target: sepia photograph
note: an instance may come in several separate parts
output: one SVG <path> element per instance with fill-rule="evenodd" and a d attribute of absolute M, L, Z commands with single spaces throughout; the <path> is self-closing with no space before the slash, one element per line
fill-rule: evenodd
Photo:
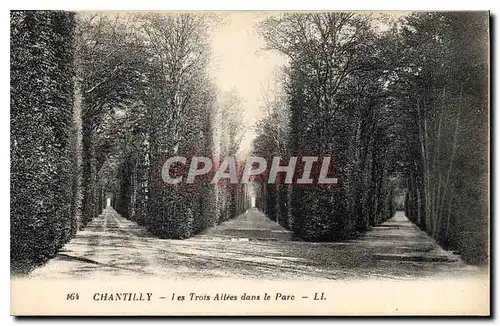
<path fill-rule="evenodd" d="M 357 315 L 490 315 L 490 12 L 482 11 L 94 11 L 11 10 L 10 15 L 10 266 L 12 315 Z"/>

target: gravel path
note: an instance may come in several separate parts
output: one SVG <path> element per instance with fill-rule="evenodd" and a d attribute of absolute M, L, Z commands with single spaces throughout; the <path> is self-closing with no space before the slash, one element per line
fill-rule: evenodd
<path fill-rule="evenodd" d="M 485 272 L 479 268 L 467 265 L 457 256 L 440 248 L 432 239 L 407 219 L 403 212 L 397 212 L 393 218 L 365 233 L 356 240 L 337 243 L 315 243 L 291 240 L 291 234 L 256 210 L 252 210 L 234 219 L 193 238 L 185 240 L 164 240 L 153 237 L 142 227 L 124 218 L 109 207 L 100 216 L 96 218 L 61 250 L 57 256 L 30 274 L 29 278 L 46 279 L 88 279 L 115 276 L 133 276 L 137 278 L 159 277 L 172 279 L 193 278 L 278 279 L 362 279 L 371 278 L 394 279 L 411 279 L 423 277 L 452 277 L 472 275 Z"/>

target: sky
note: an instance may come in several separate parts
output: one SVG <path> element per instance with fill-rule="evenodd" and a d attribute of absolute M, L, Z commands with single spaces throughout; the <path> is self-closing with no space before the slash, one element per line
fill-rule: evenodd
<path fill-rule="evenodd" d="M 223 14 L 224 18 L 224 24 L 211 33 L 211 45 L 212 57 L 210 67 L 210 73 L 220 92 L 234 91 L 241 101 L 242 115 L 245 133 L 240 148 L 240 152 L 248 152 L 251 148 L 252 140 L 256 137 L 253 127 L 262 115 L 263 99 L 268 90 L 276 84 L 275 74 L 278 68 L 286 63 L 285 58 L 277 53 L 263 50 L 264 44 L 256 29 L 256 24 L 270 14 L 261 12 L 228 12 Z"/>

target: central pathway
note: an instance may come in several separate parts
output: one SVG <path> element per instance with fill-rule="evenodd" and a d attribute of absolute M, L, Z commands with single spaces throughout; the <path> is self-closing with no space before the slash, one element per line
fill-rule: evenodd
<path fill-rule="evenodd" d="M 409 221 L 402 212 L 397 212 L 393 218 L 365 233 L 355 240 L 337 243 L 315 243 L 291 240 L 291 234 L 256 210 L 252 210 L 203 234 L 187 240 L 164 240 L 153 237 L 142 227 L 124 218 L 108 207 L 101 215 L 89 223 L 85 230 L 81 231 L 50 261 L 30 274 L 32 278 L 70 279 L 95 278 L 114 276 L 133 276 L 137 278 L 161 277 L 168 278 L 214 278 L 227 277 L 239 279 L 352 279 L 369 278 L 410 279 L 420 277 L 449 277 L 479 273 L 479 268 L 466 265 L 456 256 L 443 250 L 427 235 Z"/>

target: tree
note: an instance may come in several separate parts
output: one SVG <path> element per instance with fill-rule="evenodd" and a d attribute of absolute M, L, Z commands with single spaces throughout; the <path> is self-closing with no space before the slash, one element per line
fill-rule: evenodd
<path fill-rule="evenodd" d="M 214 140 L 216 145 L 214 149 L 214 154 L 215 168 L 224 162 L 225 157 L 236 157 L 239 150 L 243 135 L 243 128 L 241 112 L 241 99 L 237 96 L 236 92 L 232 90 L 219 96 L 214 118 L 215 122 L 214 127 Z M 241 213 L 245 205 L 241 206 L 240 201 L 245 185 L 233 184 L 226 180 L 222 180 L 215 186 L 217 214 L 214 223 L 216 225 L 235 217 Z M 242 167 L 237 162 L 238 168 Z"/>
<path fill-rule="evenodd" d="M 12 11 L 11 16 L 11 169 L 11 273 L 26 272 L 53 256 L 76 232 L 76 222 L 73 215 L 74 199 L 67 190 L 73 183 L 71 166 L 72 160 L 72 146 L 71 137 L 73 98 L 73 46 L 75 23 L 73 13 L 54 11 Z"/>
<path fill-rule="evenodd" d="M 117 110 L 125 108 L 137 102 L 141 89 L 145 58 L 141 49 L 130 35 L 130 20 L 119 15 L 95 14 L 85 14 L 78 16 L 78 26 L 76 38 L 76 92 L 82 103 L 75 103 L 75 107 L 80 107 L 81 114 L 82 142 L 81 154 L 82 168 L 81 182 L 83 195 L 82 203 L 83 217 L 82 224 L 84 225 L 95 216 L 101 213 L 102 190 L 98 186 L 98 174 L 104 163 L 106 156 L 101 150 L 111 147 L 103 137 L 110 120 L 113 120 Z M 100 148 L 95 147 L 101 142 Z"/>
<path fill-rule="evenodd" d="M 487 242 L 487 154 L 488 143 L 487 132 L 488 93 L 487 89 L 488 63 L 488 17 L 483 13 L 426 13 L 410 15 L 405 21 L 400 33 L 402 47 L 400 51 L 404 58 L 398 67 L 401 83 L 397 88 L 402 106 L 407 110 L 405 119 L 408 124 L 405 136 L 409 145 L 406 164 L 408 181 L 407 215 L 445 247 L 460 251 L 464 260 L 475 263 L 483 263 L 488 261 Z M 466 170 L 468 182 L 462 182 Z"/>
<path fill-rule="evenodd" d="M 277 89 L 273 95 L 267 94 L 265 101 L 264 116 L 256 125 L 257 138 L 253 142 L 254 155 L 266 158 L 268 163 L 268 171 L 273 157 L 278 156 L 284 161 L 289 160 L 290 156 L 289 144 L 290 122 L 290 112 L 287 105 L 288 99 L 284 89 Z M 289 209 L 291 199 L 289 185 L 281 183 L 279 177 L 276 183 L 267 183 L 264 176 L 257 184 L 259 197 L 259 206 L 271 219 L 275 220 L 286 228 L 290 228 L 292 223 L 291 213 Z M 281 78 L 286 78 L 286 75 L 282 75 Z"/>
<path fill-rule="evenodd" d="M 207 31 L 210 26 L 210 16 L 195 14 L 141 14 L 136 17 L 140 32 L 138 36 L 142 41 L 149 64 L 145 75 L 148 85 L 143 95 L 143 100 L 146 110 L 147 132 L 146 145 L 148 177 L 146 181 L 147 187 L 147 213 L 146 226 L 154 233 L 162 237 L 177 238 L 186 238 L 204 228 L 210 211 L 208 207 L 213 192 L 208 185 L 200 185 L 200 189 L 183 189 L 181 185 L 166 185 L 161 178 L 161 165 L 169 156 L 180 155 L 187 157 L 195 155 L 212 157 L 212 112 L 213 106 L 212 87 L 206 74 L 209 52 Z"/>
<path fill-rule="evenodd" d="M 389 156 L 386 149 L 389 133 L 385 132 L 387 125 L 385 118 L 384 84 L 386 71 L 384 62 L 382 37 L 374 31 L 372 17 L 366 15 L 349 13 L 327 13 L 323 14 L 288 14 L 271 17 L 263 22 L 259 28 L 269 50 L 277 50 L 289 59 L 290 64 L 287 70 L 286 89 L 290 114 L 290 136 L 287 144 L 291 156 L 331 156 L 335 165 L 335 172 L 341 183 L 340 187 L 333 188 L 309 187 L 292 187 L 291 192 L 291 214 L 295 235 L 310 240 L 340 240 L 350 236 L 356 229 L 363 230 L 384 220 L 393 214 L 390 208 L 391 185 L 384 181 L 391 172 Z M 371 164 L 376 154 L 380 160 L 375 164 Z"/>

